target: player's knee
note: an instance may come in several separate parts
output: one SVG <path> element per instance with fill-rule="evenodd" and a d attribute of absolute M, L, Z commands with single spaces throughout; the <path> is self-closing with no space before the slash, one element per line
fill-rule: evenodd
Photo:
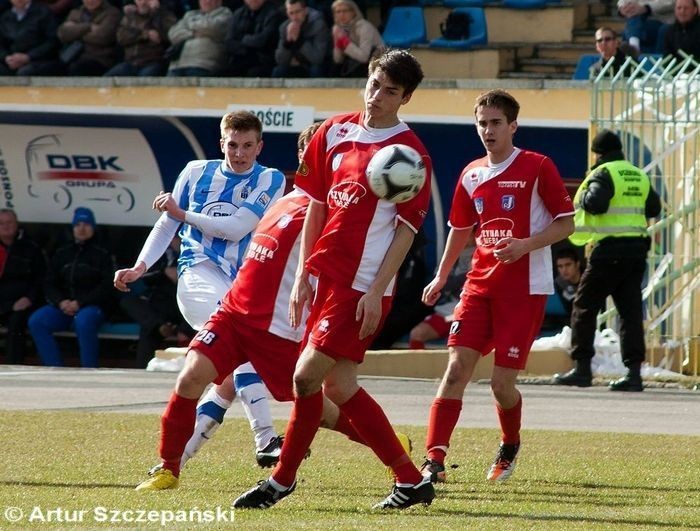
<path fill-rule="evenodd" d="M 491 378 L 491 388 L 493 395 L 497 402 L 502 403 L 509 401 L 514 389 L 510 383 L 500 379 L 496 378 Z"/>
<path fill-rule="evenodd" d="M 461 358 L 454 356 L 450 358 L 444 377 L 444 383 L 448 386 L 452 387 L 457 386 L 466 386 L 470 376 L 467 369 L 468 369 Z"/>
<path fill-rule="evenodd" d="M 302 397 L 311 395 L 320 390 L 321 386 L 319 382 L 309 374 L 302 372 L 298 372 L 294 374 L 294 391 L 296 396 Z"/>
<path fill-rule="evenodd" d="M 193 367 L 185 367 L 179 375 L 176 382 L 175 391 L 178 395 L 187 398 L 199 398 L 210 381 L 197 367 Z"/>

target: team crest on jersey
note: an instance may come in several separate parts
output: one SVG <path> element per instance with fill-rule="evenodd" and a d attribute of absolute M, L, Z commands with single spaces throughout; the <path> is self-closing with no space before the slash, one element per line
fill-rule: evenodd
<path fill-rule="evenodd" d="M 501 204 L 503 209 L 506 211 L 512 211 L 515 205 L 515 196 L 513 195 L 504 195 L 506 196 L 502 196 Z"/>
<path fill-rule="evenodd" d="M 343 153 L 338 153 L 333 156 L 332 163 L 332 170 L 336 172 L 339 168 L 343 157 Z"/>
<path fill-rule="evenodd" d="M 239 190 L 238 194 L 239 198 L 243 201 L 247 199 L 252 191 L 252 188 L 249 186 L 244 186 Z"/>
<path fill-rule="evenodd" d="M 483 198 L 474 198 L 474 205 L 476 210 L 478 214 L 482 214 L 484 209 Z"/>
<path fill-rule="evenodd" d="M 363 185 L 354 181 L 344 181 L 333 186 L 328 193 L 328 204 L 331 206 L 336 206 L 340 208 L 348 208 L 352 205 L 356 205 L 362 197 L 366 195 L 367 191 Z"/>

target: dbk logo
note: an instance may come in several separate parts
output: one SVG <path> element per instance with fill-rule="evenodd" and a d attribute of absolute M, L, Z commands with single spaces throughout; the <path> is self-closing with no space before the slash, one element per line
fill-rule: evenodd
<path fill-rule="evenodd" d="M 76 155 L 48 154 L 46 156 L 48 167 L 52 169 L 71 170 L 69 169 L 80 170 L 117 171 L 125 171 L 117 163 L 118 156 L 106 156 Z"/>

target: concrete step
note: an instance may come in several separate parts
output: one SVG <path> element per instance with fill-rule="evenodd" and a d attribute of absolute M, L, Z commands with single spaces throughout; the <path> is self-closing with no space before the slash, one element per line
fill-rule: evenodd
<path fill-rule="evenodd" d="M 553 59 L 578 60 L 581 54 L 595 53 L 595 49 L 590 44 L 578 43 L 544 43 L 536 46 L 532 58 Z"/>
<path fill-rule="evenodd" d="M 499 78 L 504 79 L 534 79 L 538 80 L 545 79 L 549 79 L 570 80 L 572 77 L 572 73 L 542 72 L 509 71 L 504 71 L 499 74 Z"/>
<path fill-rule="evenodd" d="M 520 71 L 525 72 L 552 73 L 568 73 L 569 75 L 573 74 L 577 60 L 561 59 L 526 58 L 518 61 Z"/>

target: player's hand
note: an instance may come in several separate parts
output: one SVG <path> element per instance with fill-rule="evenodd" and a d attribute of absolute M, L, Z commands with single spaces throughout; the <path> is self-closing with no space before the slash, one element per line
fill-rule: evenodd
<path fill-rule="evenodd" d="M 128 284 L 138 280 L 143 275 L 146 270 L 144 262 L 140 262 L 132 268 L 126 269 L 121 269 L 116 271 L 114 277 L 114 287 L 120 291 L 125 292 L 131 291 Z"/>
<path fill-rule="evenodd" d="M 305 306 L 310 308 L 313 297 L 313 289 L 307 277 L 296 277 L 290 296 L 289 311 L 289 321 L 291 326 L 296 329 L 302 324 L 304 309 Z"/>
<path fill-rule="evenodd" d="M 422 302 L 427 305 L 431 306 L 435 305 L 441 295 L 441 291 L 447 281 L 437 276 L 423 289 Z"/>
<path fill-rule="evenodd" d="M 493 253 L 496 259 L 505 264 L 509 264 L 513 263 L 523 256 L 528 251 L 524 240 L 513 238 L 503 238 L 496 243 L 494 253 Z"/>
<path fill-rule="evenodd" d="M 185 221 L 185 212 L 178 204 L 170 192 L 160 192 L 153 201 L 153 208 L 161 212 L 167 212 L 169 216 L 181 222 Z"/>
<path fill-rule="evenodd" d="M 367 293 L 359 299 L 356 311 L 356 321 L 363 320 L 359 334 L 359 340 L 365 339 L 376 331 L 380 321 L 382 313 L 382 297 Z"/>

